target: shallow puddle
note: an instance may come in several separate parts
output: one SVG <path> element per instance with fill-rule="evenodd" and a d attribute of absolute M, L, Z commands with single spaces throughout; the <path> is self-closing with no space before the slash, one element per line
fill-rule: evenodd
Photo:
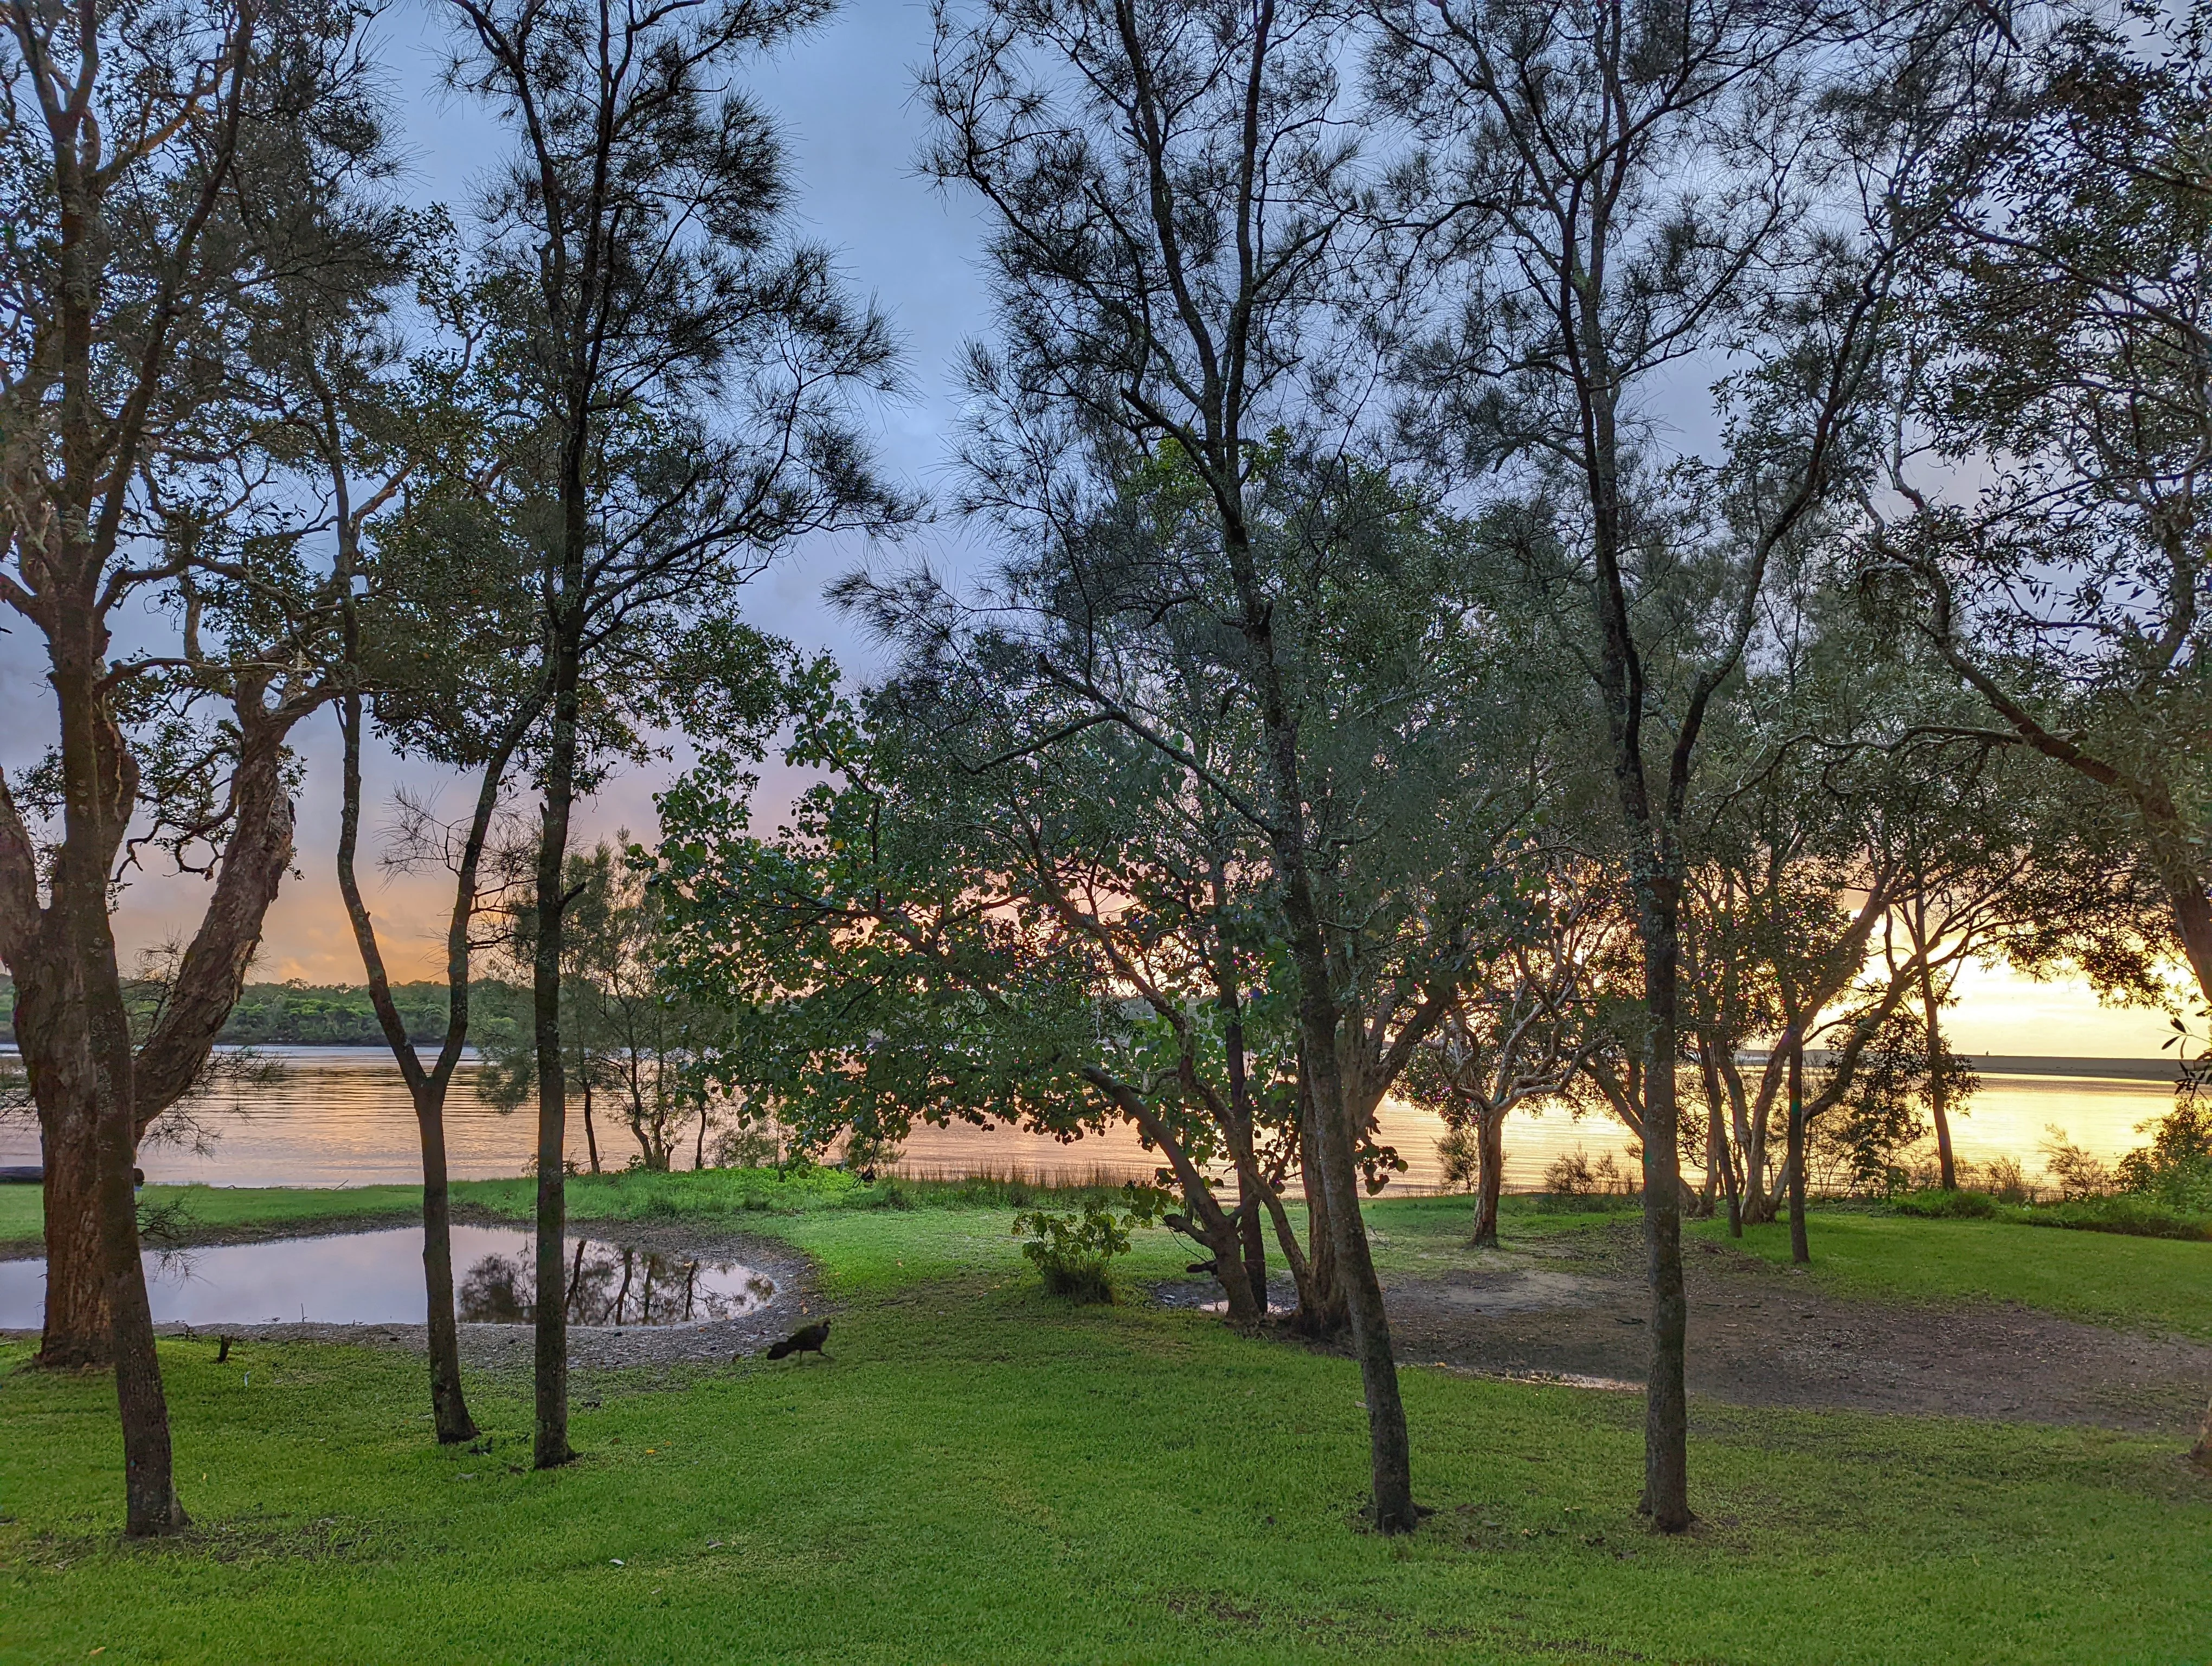
<path fill-rule="evenodd" d="M 422 1323 L 425 1316 L 421 1229 L 416 1227 L 146 1255 L 148 1286 L 155 1321 L 190 1324 L 295 1322 Z M 776 1292 L 771 1279 L 740 1263 L 668 1255 L 603 1240 L 571 1238 L 567 1251 L 567 1311 L 572 1323 L 621 1327 L 684 1325 L 743 1316 L 765 1307 Z M 452 1230 L 457 1304 L 463 1322 L 526 1322 L 536 1312 L 533 1236 L 520 1229 L 457 1225 Z M 34 1329 L 41 1323 L 45 1287 L 43 1261 L 0 1262 L 0 1329 Z"/>

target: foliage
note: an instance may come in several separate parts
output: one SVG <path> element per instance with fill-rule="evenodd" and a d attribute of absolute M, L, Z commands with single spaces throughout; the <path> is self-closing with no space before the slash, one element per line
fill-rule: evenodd
<path fill-rule="evenodd" d="M 2152 1133 L 2150 1144 L 2124 1154 L 2116 1166 L 2117 1183 L 2123 1191 L 2142 1195 L 2172 1208 L 2212 1213 L 2212 1101 L 2201 1091 L 2183 1094 L 2168 1114 L 2139 1130 Z"/>
<path fill-rule="evenodd" d="M 2057 1187 L 2062 1202 L 2075 1202 L 2104 1195 L 2112 1189 L 2112 1175 L 2106 1164 L 2069 1140 L 2063 1128 L 2051 1125 L 2040 1146 L 2048 1175 Z"/>
<path fill-rule="evenodd" d="M 637 1146 L 632 1161 L 648 1170 L 666 1170 L 681 1140 L 696 1122 L 696 1157 L 705 1153 L 714 1105 L 701 1061 L 724 1034 L 720 1015 L 685 998 L 663 973 L 668 949 L 663 892 L 645 884 L 641 857 L 623 836 L 567 859 L 561 984 L 562 1044 L 569 1088 L 582 1094 L 587 1110 L 602 1095 Z M 478 1092 L 493 1105 L 509 1110 L 535 1094 L 538 1054 L 534 1035 L 520 1026 L 482 1043 L 487 1067 Z M 516 910 L 504 954 L 519 976 L 527 971 L 535 952 L 537 913 L 528 905 Z"/>
<path fill-rule="evenodd" d="M 1109 1269 L 1112 1259 L 1129 1252 L 1131 1230 L 1153 1224 L 1170 1203 L 1167 1195 L 1153 1189 L 1139 1189 L 1133 1183 L 1127 1188 L 1119 1213 L 1105 1200 L 1087 1201 L 1080 1213 L 1040 1209 L 1018 1213 L 1012 1223 L 1013 1232 L 1029 1236 L 1022 1253 L 1039 1272 L 1048 1292 L 1078 1302 L 1112 1303 L 1115 1296 Z"/>
<path fill-rule="evenodd" d="M 1853 1196 L 1887 1196 L 1905 1189 L 1910 1177 L 1905 1153 L 1927 1136 L 1930 1127 L 1921 1109 L 1930 1069 L 1924 1033 L 1917 1017 L 1899 1008 L 1880 1019 L 1875 1040 L 1857 1054 L 1840 1098 L 1812 1124 L 1808 1157 L 1812 1183 L 1825 1190 L 1839 1190 Z M 1954 1069 L 1948 1052 L 1934 1067 Z"/>
<path fill-rule="evenodd" d="M 1584 1151 L 1579 1147 L 1554 1159 L 1546 1170 L 1546 1189 L 1550 1195 L 1566 1199 L 1595 1199 L 1635 1196 L 1639 1189 L 1637 1177 L 1621 1170 L 1613 1153 L 1607 1151 L 1593 1164 Z"/>

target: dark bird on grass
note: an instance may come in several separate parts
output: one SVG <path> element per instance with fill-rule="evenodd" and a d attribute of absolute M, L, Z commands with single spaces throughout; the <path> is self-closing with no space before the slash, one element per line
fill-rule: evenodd
<path fill-rule="evenodd" d="M 823 1348 L 830 1329 L 829 1321 L 825 1320 L 801 1329 L 787 1338 L 770 1346 L 767 1352 L 767 1359 L 778 1360 L 796 1353 L 812 1352 L 828 1359 Z"/>

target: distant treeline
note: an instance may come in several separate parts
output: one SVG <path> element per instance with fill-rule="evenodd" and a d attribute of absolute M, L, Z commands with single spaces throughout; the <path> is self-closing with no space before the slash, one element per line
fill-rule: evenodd
<path fill-rule="evenodd" d="M 319 986 L 292 982 L 247 985 L 220 1037 L 224 1043 L 259 1045 L 382 1046 L 385 1040 L 364 986 Z M 529 992 L 518 986 L 488 980 L 474 984 L 470 1039 L 476 1043 L 494 1043 L 516 1035 L 527 1012 Z M 423 982 L 393 986 L 392 993 L 412 1042 L 433 1044 L 442 1037 L 446 1011 L 446 987 L 442 982 Z M 125 988 L 135 1017 L 150 1017 L 160 995 L 159 985 L 133 981 Z M 11 980 L 0 976 L 0 1045 L 13 1045 L 15 991 Z"/>

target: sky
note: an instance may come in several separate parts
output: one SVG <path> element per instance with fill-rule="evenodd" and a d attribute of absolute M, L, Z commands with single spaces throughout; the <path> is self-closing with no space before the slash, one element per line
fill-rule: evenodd
<path fill-rule="evenodd" d="M 874 412 L 874 439 L 885 471 L 910 486 L 942 496 L 958 407 L 957 368 L 964 340 L 987 325 L 979 218 L 969 203 L 944 196 L 918 176 L 914 161 L 925 129 L 913 73 L 928 52 L 929 11 L 921 0 L 847 0 L 828 24 L 752 67 L 752 95 L 780 121 L 796 184 L 799 234 L 835 250 L 848 282 L 886 307 L 905 344 L 908 392 Z M 479 170 L 504 148 L 501 131 L 467 100 L 447 98 L 434 85 L 444 23 L 428 0 L 402 0 L 380 21 L 382 51 L 410 167 L 399 188 L 414 201 L 465 207 Z M 255 979 L 358 983 L 361 966 L 337 900 L 331 865 L 337 830 L 336 727 L 326 714 L 299 736 L 307 777 L 299 812 L 297 869 L 269 915 Z M 1963 1052 L 2105 1056 L 2153 1054 L 2168 1032 L 2162 1016 L 2104 1010 L 2081 985 L 2033 985 L 2001 970 L 1969 976 L 1954 1025 Z M 849 673 L 866 678 L 878 652 L 823 600 L 825 585 L 875 553 L 852 538 L 819 538 L 793 547 L 746 594 L 752 622 L 811 649 L 832 651 Z M 437 875 L 378 881 L 362 866 L 395 976 L 433 975 L 448 893 Z M 190 928 L 205 902 L 202 882 L 159 872 L 133 876 L 117 921 L 126 958 Z M 618 775 L 580 816 L 584 842 L 623 829 L 649 836 L 653 826 L 652 796 L 674 764 Z M 468 790 L 380 756 L 368 759 L 364 838 L 373 842 L 402 783 L 456 816 L 465 808 Z M 21 632 L 0 636 L 0 714 L 46 710 L 31 645 Z M 946 515 L 912 533 L 913 552 L 955 574 L 984 555 Z M 0 767 L 18 770 L 45 746 L 36 723 L 0 722 Z"/>

